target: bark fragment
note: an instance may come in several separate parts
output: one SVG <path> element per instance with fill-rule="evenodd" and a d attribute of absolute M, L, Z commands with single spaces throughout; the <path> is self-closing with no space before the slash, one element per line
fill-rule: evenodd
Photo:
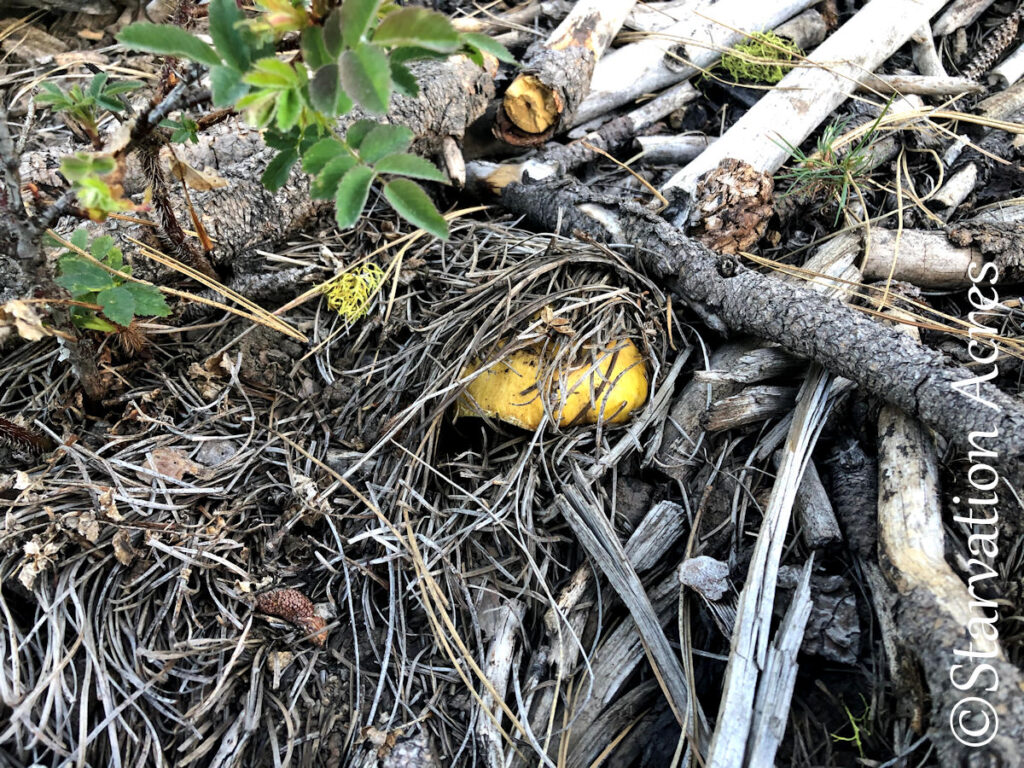
<path fill-rule="evenodd" d="M 595 65 L 631 10 L 636 0 L 580 0 L 573 10 L 545 43 L 530 48 L 523 61 L 524 71 L 515 78 L 505 93 L 495 126 L 495 134 L 501 139 L 516 146 L 535 146 L 544 142 L 562 128 L 570 125 L 577 108 L 587 93 Z"/>

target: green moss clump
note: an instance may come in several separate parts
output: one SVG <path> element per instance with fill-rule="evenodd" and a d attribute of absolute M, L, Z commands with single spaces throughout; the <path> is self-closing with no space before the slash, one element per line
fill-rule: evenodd
<path fill-rule="evenodd" d="M 732 51 L 723 55 L 721 65 L 735 81 L 771 84 L 778 83 L 798 59 L 804 55 L 802 50 L 793 42 L 780 37 L 773 32 L 767 31 L 752 34 L 749 41 L 735 46 Z"/>

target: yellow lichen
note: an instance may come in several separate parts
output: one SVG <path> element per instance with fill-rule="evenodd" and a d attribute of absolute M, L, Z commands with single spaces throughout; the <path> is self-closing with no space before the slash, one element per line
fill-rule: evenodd
<path fill-rule="evenodd" d="M 329 307 L 351 323 L 361 319 L 366 313 L 374 297 L 380 289 L 385 273 L 377 264 L 368 263 L 343 272 L 324 285 L 323 291 Z"/>

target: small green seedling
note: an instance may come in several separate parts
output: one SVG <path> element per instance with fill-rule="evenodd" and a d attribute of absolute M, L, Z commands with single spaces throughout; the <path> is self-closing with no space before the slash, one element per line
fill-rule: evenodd
<path fill-rule="evenodd" d="M 132 81 L 109 82 L 107 73 L 97 73 L 84 90 L 79 83 L 73 84 L 66 92 L 53 84 L 44 82 L 40 84 L 41 93 L 37 97 L 36 101 L 41 104 L 49 104 L 55 109 L 65 113 L 79 124 L 94 143 L 99 142 L 98 122 L 104 111 L 115 113 L 123 112 L 126 107 L 120 96 L 142 86 L 142 82 Z"/>
<path fill-rule="evenodd" d="M 811 197 L 823 195 L 836 200 L 838 204 L 836 223 L 848 202 L 851 190 L 857 191 L 871 169 L 872 154 L 871 146 L 877 135 L 879 124 L 891 105 L 891 99 L 874 123 L 854 145 L 845 151 L 838 144 L 840 137 L 845 133 L 846 121 L 839 121 L 831 124 L 824 129 L 816 144 L 816 151 L 810 156 L 783 138 L 775 143 L 785 149 L 795 164 L 790 170 L 776 175 L 776 181 L 789 181 L 790 185 L 784 195 L 806 195 Z"/>
<path fill-rule="evenodd" d="M 98 306 L 99 310 L 74 305 L 71 314 L 73 323 L 79 328 L 107 332 L 115 332 L 128 327 L 136 316 L 167 316 L 171 312 L 157 287 L 127 280 L 131 273 L 131 266 L 124 264 L 122 251 L 114 245 L 114 239 L 109 236 L 96 237 L 90 242 L 86 228 L 78 228 L 68 240 L 72 245 L 91 254 L 95 260 L 107 266 L 112 272 L 75 251 L 67 250 L 58 257 L 59 275 L 55 281 L 68 291 L 76 302 Z"/>

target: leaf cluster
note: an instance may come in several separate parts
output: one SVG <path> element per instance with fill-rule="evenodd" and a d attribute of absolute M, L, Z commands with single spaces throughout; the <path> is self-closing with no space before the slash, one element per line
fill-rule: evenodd
<path fill-rule="evenodd" d="M 284 184 L 292 167 L 301 160 L 305 171 L 316 174 L 314 195 L 337 202 L 339 226 L 349 226 L 357 220 L 374 180 L 385 174 L 384 195 L 400 215 L 437 236 L 447 237 L 446 224 L 423 189 L 411 179 L 445 181 L 443 174 L 427 161 L 406 153 L 413 137 L 404 129 L 363 120 L 352 125 L 343 137 L 334 132 L 335 120 L 357 106 L 370 115 L 386 115 L 392 94 L 418 95 L 418 83 L 407 63 L 418 59 L 443 58 L 460 51 L 482 64 L 484 52 L 512 62 L 505 47 L 482 35 L 460 34 L 445 15 L 422 7 L 400 7 L 381 0 L 345 0 L 322 18 L 307 10 L 301 0 L 257 0 L 259 14 L 248 19 L 232 0 L 210 0 L 209 15 L 212 46 L 177 26 L 146 23 L 131 24 L 118 35 L 119 42 L 142 51 L 187 58 L 209 67 L 214 104 L 242 110 L 249 124 L 266 130 L 266 141 L 278 151 L 262 176 L 263 184 L 273 191 Z M 277 55 L 276 43 L 287 33 L 299 35 L 299 55 Z"/>
<path fill-rule="evenodd" d="M 99 311 L 88 307 L 76 306 L 72 308 L 72 322 L 80 328 L 108 332 L 118 331 L 118 326 L 129 327 L 135 316 L 166 316 L 171 312 L 157 287 L 127 280 L 131 273 L 131 266 L 124 263 L 122 251 L 114 245 L 114 239 L 109 236 L 96 237 L 90 242 L 86 228 L 78 228 L 68 240 L 76 248 L 91 254 L 92 260 L 75 251 L 68 250 L 58 256 L 59 274 L 55 281 L 67 290 L 75 301 L 99 307 Z"/>
<path fill-rule="evenodd" d="M 41 93 L 36 98 L 37 103 L 51 105 L 54 109 L 66 113 L 80 124 L 91 137 L 97 136 L 98 122 L 103 110 L 114 113 L 122 112 L 127 107 L 121 99 L 121 95 L 141 87 L 143 83 L 135 81 L 110 82 L 107 73 L 97 73 L 83 90 L 79 83 L 73 84 L 66 92 L 52 83 L 44 82 L 40 84 Z"/>

